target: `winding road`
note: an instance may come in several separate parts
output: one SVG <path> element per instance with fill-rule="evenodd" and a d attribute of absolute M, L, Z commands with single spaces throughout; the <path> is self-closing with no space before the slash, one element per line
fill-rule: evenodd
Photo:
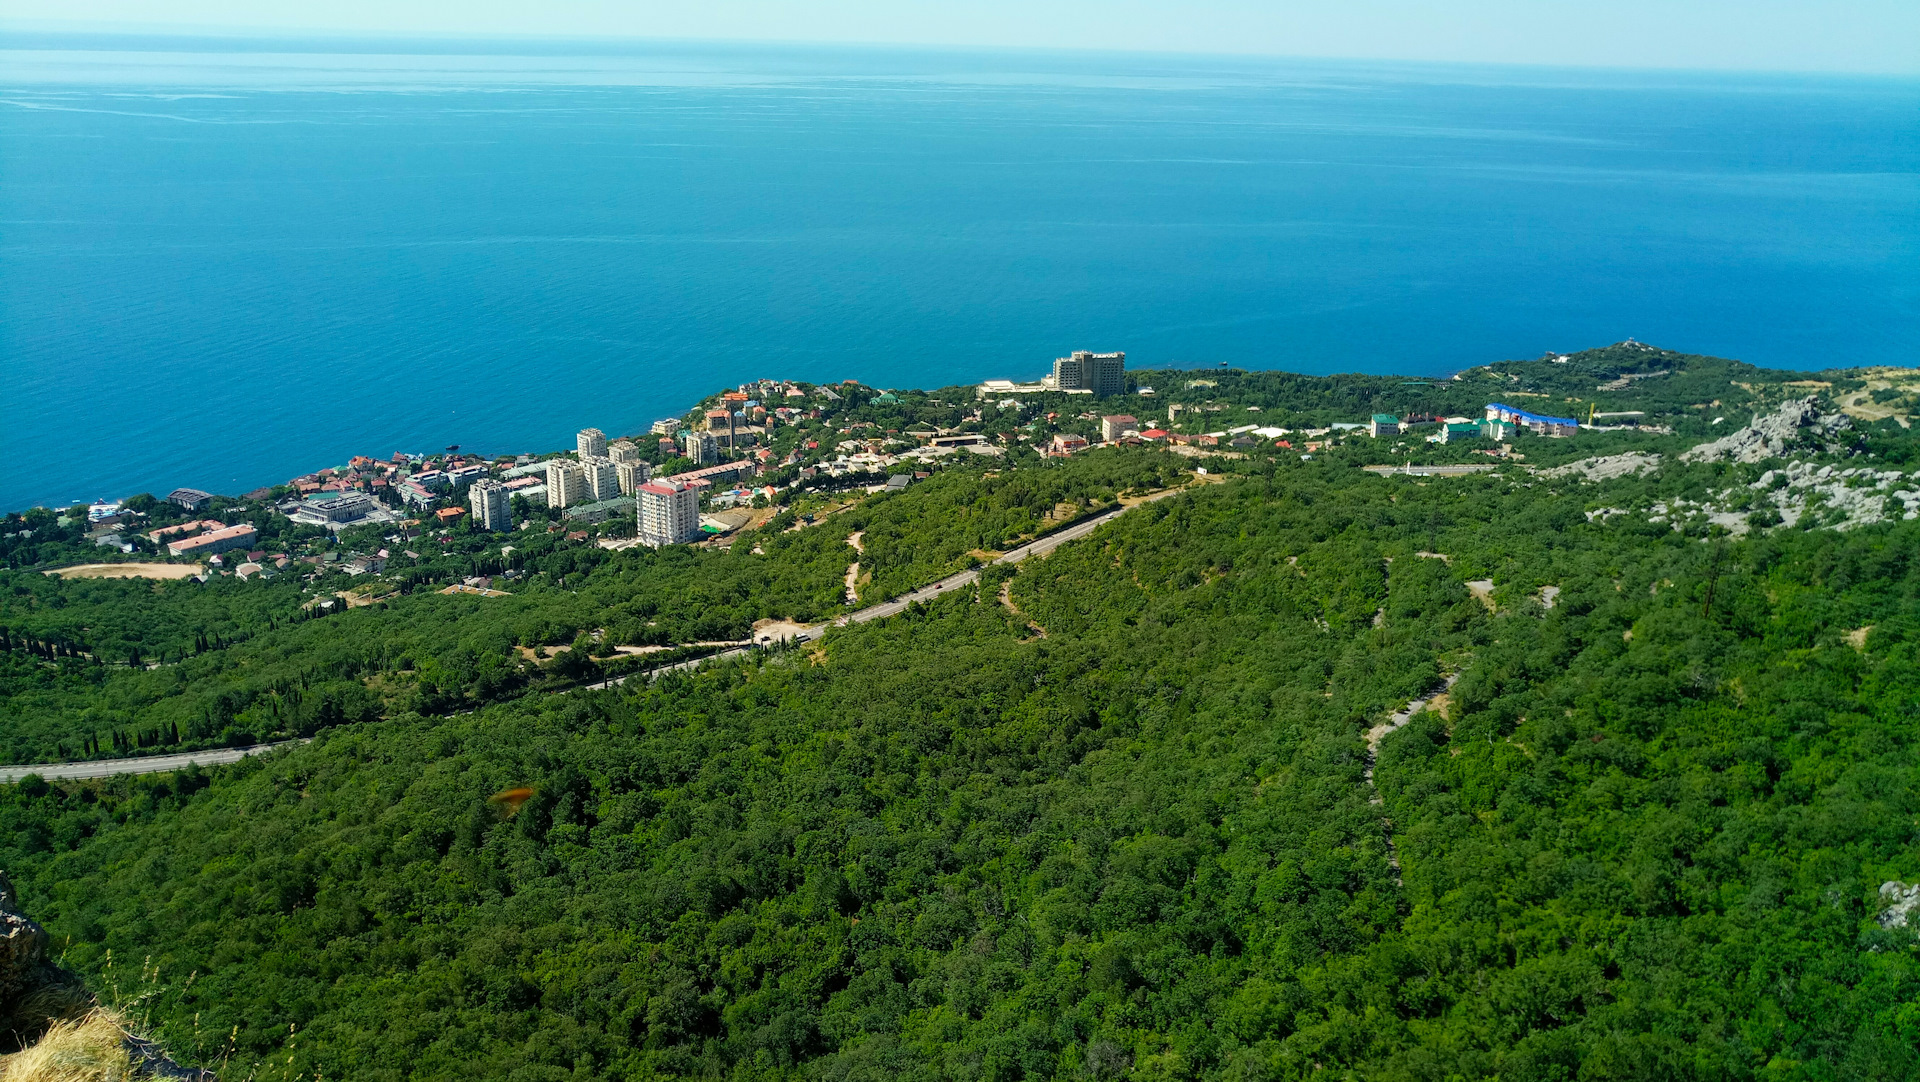
<path fill-rule="evenodd" d="M 238 749 L 221 749 L 164 755 L 57 764 L 0 766 L 0 784 L 13 784 L 32 774 L 48 779 L 80 780 L 122 775 L 172 772 L 195 762 L 202 767 L 231 764 L 247 757 L 305 741 L 293 740 Z M 817 640 L 832 627 L 889 618 L 911 606 L 978 583 L 978 569 L 961 571 L 891 600 L 872 605 L 831 621 L 802 628 L 791 637 L 796 641 Z M 1016 564 L 1033 557 L 1046 555 L 1065 543 L 1082 538 L 1131 509 L 1186 491 L 1184 487 L 1153 493 L 1138 502 L 1110 510 L 1015 548 L 993 559 L 991 564 Z M 693 669 L 714 662 L 751 654 L 753 646 L 743 646 L 667 666 L 586 686 L 583 691 L 615 687 L 640 674 L 651 681 L 666 673 Z"/>

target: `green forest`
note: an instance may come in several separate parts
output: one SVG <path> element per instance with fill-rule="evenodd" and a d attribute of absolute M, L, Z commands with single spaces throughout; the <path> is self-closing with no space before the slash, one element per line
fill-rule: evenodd
<path fill-rule="evenodd" d="M 1357 452 L 1197 460 L 1124 447 L 1013 470 L 954 469 L 807 524 L 785 515 L 717 550 L 605 551 L 553 538 L 518 552 L 528 584 L 506 599 L 408 591 L 379 604 L 316 615 L 293 587 L 0 577 L 4 678 L 0 750 L 12 763 L 299 734 L 311 743 L 205 772 L 0 787 L 0 861 L 74 969 L 140 1019 L 177 1058 L 252 1079 L 1191 1080 L 1367 1079 L 1894 1079 L 1920 1076 L 1920 928 L 1883 924 L 1881 883 L 1920 881 L 1920 520 L 1746 532 L 1605 513 L 1751 479 L 1763 466 L 1679 463 L 1597 485 L 1514 467 L 1463 477 L 1377 476 Z M 820 620 L 848 610 L 843 577 L 855 557 L 871 571 L 859 602 L 892 597 L 1123 499 L 1182 486 L 1038 560 L 985 567 L 976 587 L 811 641 L 600 691 L 583 686 L 639 664 L 606 647 L 741 638 L 763 619 Z M 1397 728 L 1389 714 L 1444 690 Z"/>

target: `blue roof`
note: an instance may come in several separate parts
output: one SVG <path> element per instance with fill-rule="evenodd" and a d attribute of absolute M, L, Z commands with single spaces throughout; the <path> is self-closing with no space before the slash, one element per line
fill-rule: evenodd
<path fill-rule="evenodd" d="M 1574 418 L 1558 417 L 1536 414 L 1526 410 L 1498 403 L 1489 403 L 1487 408 L 1511 414 L 1519 421 L 1525 423 L 1536 423 L 1577 426 L 1579 422 Z"/>

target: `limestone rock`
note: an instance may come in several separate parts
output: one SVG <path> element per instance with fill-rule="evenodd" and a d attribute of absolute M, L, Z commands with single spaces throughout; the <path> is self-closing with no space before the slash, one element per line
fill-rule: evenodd
<path fill-rule="evenodd" d="M 1821 414 L 1816 395 L 1784 403 L 1772 413 L 1757 417 L 1748 425 L 1718 440 L 1698 445 L 1683 453 L 1683 461 L 1752 463 L 1783 456 L 1796 444 L 1811 442 L 1826 450 L 1835 450 L 1834 437 L 1851 427 L 1851 420 L 1841 413 Z"/>
<path fill-rule="evenodd" d="M 1920 913 L 1920 884 L 1907 884 L 1896 880 L 1883 883 L 1878 890 L 1886 907 L 1877 918 L 1882 928 L 1893 929 L 1911 926 L 1920 927 L 1920 919 L 1915 919 Z"/>

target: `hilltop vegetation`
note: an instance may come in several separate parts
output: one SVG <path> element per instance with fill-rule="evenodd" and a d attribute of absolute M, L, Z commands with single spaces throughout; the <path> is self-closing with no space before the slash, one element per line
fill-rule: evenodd
<path fill-rule="evenodd" d="M 380 606 L 285 622 L 273 591 L 127 594 L 13 579 L 4 622 L 45 632 L 128 626 L 151 606 L 168 642 L 217 619 L 219 643 L 151 672 L 36 658 L 30 668 L 76 682 L 6 720 L 28 754 L 110 710 L 171 711 L 248 694 L 247 725 L 301 667 L 365 709 L 313 726 L 313 744 L 215 772 L 0 789 L 0 860 L 81 973 L 108 989 L 133 959 L 151 959 L 142 1008 L 177 1059 L 228 1062 L 233 1077 L 895 1079 L 1885 1079 L 1920 1075 L 1920 930 L 1888 917 L 1883 882 L 1920 882 L 1920 520 L 1726 530 L 1650 507 L 1745 484 L 1768 465 L 1664 461 L 1599 484 L 1513 465 L 1467 478 L 1380 477 L 1357 469 L 1376 448 L 1358 441 L 1306 459 L 1276 450 L 1200 463 L 1223 480 L 1135 510 L 1039 562 L 986 569 L 978 589 L 747 660 L 604 691 L 571 690 L 619 662 L 587 660 L 603 642 L 737 633 L 757 619 L 843 611 L 846 564 L 872 561 L 863 601 L 890 596 L 1131 492 L 1183 482 L 1195 460 L 1120 448 L 1035 468 L 955 470 L 808 525 L 779 518 L 718 552 L 611 553 L 561 542 L 529 557 L 531 584 L 511 599 L 402 594 Z M 1614 447 L 1625 435 L 1527 442 L 1528 464 Z M 1382 722 L 1453 676 L 1447 697 L 1388 732 Z M 547 662 L 514 647 L 574 644 Z M 1326 409 L 1306 393 L 1272 410 Z"/>

